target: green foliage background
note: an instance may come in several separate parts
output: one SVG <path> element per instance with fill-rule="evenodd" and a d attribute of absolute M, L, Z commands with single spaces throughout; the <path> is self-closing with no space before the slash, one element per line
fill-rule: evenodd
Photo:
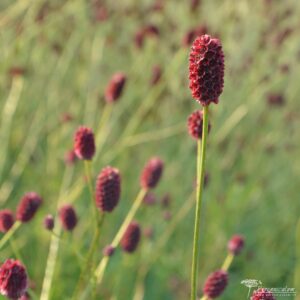
<path fill-rule="evenodd" d="M 191 112 L 200 107 L 191 97 L 188 85 L 188 48 L 182 46 L 182 39 L 187 30 L 201 24 L 207 24 L 210 33 L 221 38 L 225 54 L 225 86 L 219 105 L 211 105 L 210 116 L 212 127 L 209 138 L 207 165 L 210 180 L 205 192 L 201 246 L 199 289 L 209 273 L 220 267 L 226 255 L 226 243 L 233 233 L 242 233 L 246 239 L 245 251 L 234 261 L 230 271 L 230 284 L 221 299 L 246 299 L 248 290 L 240 282 L 247 278 L 260 279 L 266 287 L 296 287 L 300 294 L 300 228 L 296 237 L 297 221 L 299 226 L 300 193 L 299 128 L 300 109 L 299 94 L 300 61 L 299 28 L 300 4 L 296 1 L 262 1 L 204 0 L 196 11 L 190 12 L 188 1 L 167 0 L 163 12 L 149 11 L 152 1 L 106 1 L 109 18 L 103 22 L 92 21 L 92 3 L 83 0 L 19 1 L 2 0 L 0 4 L 0 106 L 1 110 L 0 147 L 0 206 L 14 209 L 23 193 L 34 189 L 44 197 L 44 204 L 37 217 L 29 224 L 22 226 L 14 236 L 14 251 L 9 243 L 0 253 L 1 262 L 10 257 L 21 257 L 35 285 L 33 299 L 40 294 L 45 268 L 51 234 L 41 227 L 44 214 L 56 212 L 56 204 L 64 176 L 71 176 L 62 200 L 66 203 L 74 201 L 80 220 L 78 226 L 72 235 L 63 235 L 50 299 L 67 299 L 72 294 L 82 262 L 80 256 L 85 254 L 92 235 L 90 202 L 88 191 L 83 182 L 83 165 L 79 161 L 74 168 L 65 167 L 63 158 L 66 151 L 72 148 L 74 130 L 82 123 L 97 130 L 104 108 L 103 91 L 113 72 L 122 71 L 129 77 L 123 96 L 114 107 L 106 129 L 107 138 L 98 158 L 93 163 L 94 176 L 107 164 L 118 167 L 122 175 L 122 198 L 116 210 L 106 218 L 97 256 L 101 258 L 101 248 L 111 241 L 139 189 L 139 175 L 145 162 L 153 155 L 159 155 L 165 162 L 165 174 L 155 193 L 159 199 L 167 192 L 172 196 L 171 213 L 173 217 L 180 213 L 193 192 L 195 179 L 196 145 L 186 132 L 186 119 Z M 157 242 L 161 236 L 174 223 L 163 219 L 164 212 L 160 206 L 150 207 L 143 206 L 136 216 L 143 228 L 151 226 L 155 230 L 153 239 L 144 238 L 137 252 L 130 256 L 117 252 L 110 264 L 99 292 L 99 299 L 133 299 L 137 287 L 144 289 L 144 299 L 188 299 L 194 214 L 192 208 L 176 226 L 173 233 L 157 254 Z M 159 38 L 148 38 L 142 50 L 135 48 L 133 36 L 141 26 L 149 23 L 157 25 L 160 31 Z M 286 103 L 279 107 L 267 105 L 266 96 L 270 92 L 283 93 Z M 154 88 L 149 85 L 152 67 L 158 64 L 164 69 L 162 80 Z M 12 79 L 7 70 L 16 66 L 25 67 L 25 76 Z M 157 257 L 142 281 L 139 276 L 153 256 Z M 293 30 L 279 46 L 275 40 L 287 29 Z M 68 123 L 61 123 L 62 113 L 70 113 L 75 119 Z M 47 7 L 44 18 L 38 22 L 37 17 L 42 7 Z M 281 71 L 283 65 L 288 65 L 289 70 L 286 74 Z"/>

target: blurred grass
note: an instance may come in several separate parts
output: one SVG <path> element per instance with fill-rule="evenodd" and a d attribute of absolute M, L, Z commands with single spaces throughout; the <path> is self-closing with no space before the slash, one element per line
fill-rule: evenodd
<path fill-rule="evenodd" d="M 300 268 L 296 255 L 296 226 L 300 210 L 299 195 L 300 173 L 299 150 L 299 127 L 300 105 L 298 100 L 299 90 L 299 22 L 300 6 L 298 1 L 273 1 L 269 6 L 262 1 L 203 1 L 197 11 L 191 13 L 186 1 L 167 0 L 163 13 L 148 11 L 152 1 L 127 1 L 107 3 L 109 20 L 97 23 L 91 20 L 91 5 L 85 1 L 48 1 L 49 7 L 43 19 L 36 21 L 45 1 L 1 1 L 0 8 L 0 71 L 1 144 L 0 173 L 0 206 L 14 209 L 24 191 L 35 190 L 42 194 L 45 200 L 42 210 L 31 224 L 22 227 L 15 236 L 14 247 L 21 255 L 36 286 L 35 293 L 39 295 L 43 278 L 50 237 L 49 233 L 42 229 L 43 215 L 54 212 L 65 168 L 63 154 L 72 147 L 72 136 L 77 126 L 83 123 L 97 130 L 104 108 L 103 91 L 112 74 L 120 70 L 127 74 L 128 80 L 123 97 L 113 108 L 107 127 L 107 140 L 93 168 L 94 176 L 108 163 L 121 169 L 122 177 L 122 198 L 116 211 L 107 217 L 103 233 L 101 247 L 108 243 L 116 232 L 139 188 L 139 175 L 144 163 L 150 156 L 159 155 L 164 159 L 166 166 L 164 177 L 155 193 L 159 198 L 166 192 L 172 195 L 171 213 L 175 215 L 192 193 L 195 174 L 195 144 L 185 132 L 185 122 L 188 115 L 200 106 L 191 98 L 187 80 L 189 49 L 181 46 L 182 37 L 189 28 L 201 24 L 207 24 L 211 33 L 221 37 L 226 57 L 225 87 L 219 105 L 211 107 L 212 130 L 209 139 L 207 163 L 210 180 L 205 195 L 204 229 L 201 242 L 200 273 L 200 287 L 208 273 L 219 267 L 226 255 L 226 243 L 233 233 L 243 233 L 246 238 L 246 248 L 243 254 L 234 261 L 230 274 L 230 284 L 222 299 L 245 299 L 248 291 L 240 282 L 247 278 L 259 279 L 268 287 L 297 287 L 300 294 L 300 285 L 294 272 Z M 186 299 L 188 295 L 194 213 L 192 209 L 177 228 L 151 268 L 144 281 L 144 299 Z M 53 286 L 51 299 L 65 299 L 72 294 L 81 263 L 76 253 L 86 251 L 92 234 L 87 206 L 89 195 L 82 179 L 84 165 L 77 163 L 71 185 L 74 189 L 64 195 L 62 202 L 74 201 L 80 217 L 79 225 L 72 236 L 63 234 Z M 138 272 L 147 264 L 149 256 L 156 251 L 157 242 L 170 222 L 163 220 L 163 211 L 158 206 L 142 208 L 137 217 L 143 227 L 152 226 L 154 230 L 154 240 L 144 239 L 137 253 L 131 257 L 117 252 L 108 269 L 100 293 L 104 299 L 133 299 Z M 132 38 L 140 26 L 150 22 L 160 28 L 160 37 L 147 39 L 142 52 L 135 48 Z M 283 107 L 268 106 L 265 96 L 270 92 L 282 92 L 286 101 Z M 149 83 L 152 67 L 157 64 L 161 65 L 164 71 L 162 79 L 157 86 L 151 87 Z M 7 71 L 15 65 L 27 69 L 24 77 L 12 79 Z M 294 30 L 280 45 L 275 43 L 276 37 L 287 28 Z M 0 261 L 15 255 L 13 249 L 8 245 L 0 254 Z M 63 113 L 70 113 L 75 119 L 68 123 L 60 122 Z M 283 64 L 290 66 L 287 74 L 280 71 Z M 18 82 L 22 82 L 22 90 L 16 92 Z"/>

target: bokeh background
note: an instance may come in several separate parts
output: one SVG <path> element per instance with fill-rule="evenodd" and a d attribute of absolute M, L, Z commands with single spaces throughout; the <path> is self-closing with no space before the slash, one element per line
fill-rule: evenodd
<path fill-rule="evenodd" d="M 227 240 L 235 233 L 242 233 L 246 239 L 245 251 L 236 258 L 230 270 L 230 284 L 221 299 L 247 299 L 248 289 L 240 282 L 248 278 L 261 280 L 266 287 L 296 287 L 300 296 L 300 160 L 299 155 L 300 79 L 300 1 L 223 0 L 181 1 L 177 0 L 147 1 L 124 0 L 120 1 L 50 0 L 0 0 L 0 106 L 1 110 L 0 147 L 0 207 L 14 210 L 21 196 L 28 191 L 35 190 L 44 197 L 44 205 L 32 222 L 21 227 L 14 236 L 14 244 L 7 244 L 0 254 L 1 262 L 9 257 L 19 257 L 27 267 L 30 277 L 34 282 L 33 299 L 38 299 L 41 290 L 51 235 L 41 224 L 46 213 L 55 213 L 58 197 L 64 203 L 73 202 L 80 219 L 72 235 L 64 233 L 61 240 L 50 299 L 68 299 L 77 280 L 83 255 L 87 250 L 92 234 L 90 202 L 88 190 L 84 182 L 83 163 L 78 161 L 74 166 L 66 165 L 64 158 L 67 151 L 72 149 L 74 130 L 83 123 L 97 131 L 105 110 L 104 90 L 112 75 L 119 70 L 128 75 L 124 92 L 107 119 L 98 149 L 99 155 L 93 162 L 94 177 L 107 164 L 120 168 L 122 176 L 122 197 L 118 208 L 107 217 L 97 255 L 99 261 L 102 249 L 112 239 L 128 210 L 139 189 L 139 176 L 144 164 L 151 156 L 158 155 L 165 161 L 165 170 L 162 180 L 154 192 L 156 205 L 143 205 L 136 217 L 146 232 L 136 253 L 129 256 L 117 250 L 105 275 L 104 283 L 99 291 L 99 299 L 116 299 L 125 300 L 188 299 L 194 215 L 194 192 L 196 168 L 196 144 L 187 133 L 186 122 L 189 113 L 201 107 L 191 97 L 188 85 L 188 57 L 190 44 L 197 34 L 205 32 L 221 39 L 225 55 L 225 88 L 218 105 L 211 105 L 210 116 L 212 127 L 209 137 L 207 161 L 207 183 L 205 188 L 199 276 L 199 296 L 206 276 L 220 267 L 226 255 Z M 167 193 L 171 204 L 165 208 L 160 201 Z M 153 84 L 153 72 L 161 71 L 161 78 Z"/>

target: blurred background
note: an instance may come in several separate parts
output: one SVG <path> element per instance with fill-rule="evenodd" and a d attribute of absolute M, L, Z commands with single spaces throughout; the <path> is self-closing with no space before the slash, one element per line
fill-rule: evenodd
<path fill-rule="evenodd" d="M 48 0 L 1 0 L 0 5 L 0 119 L 0 207 L 14 210 L 20 198 L 25 192 L 33 190 L 43 195 L 44 205 L 32 222 L 21 227 L 14 236 L 14 243 L 1 250 L 0 262 L 9 257 L 18 257 L 23 261 L 33 282 L 33 299 L 38 299 L 42 286 L 51 235 L 41 224 L 47 213 L 55 214 L 58 198 L 64 203 L 73 202 L 79 216 L 79 224 L 72 234 L 62 234 L 50 299 L 69 299 L 77 280 L 83 255 L 87 250 L 92 236 L 88 190 L 84 182 L 83 164 L 66 162 L 66 153 L 73 148 L 73 133 L 81 123 L 96 130 L 105 121 L 97 156 L 93 161 L 94 177 L 108 164 L 119 168 L 122 175 L 122 194 L 119 206 L 106 219 L 97 256 L 100 261 L 103 247 L 111 241 L 130 207 L 139 189 L 139 176 L 145 162 L 152 156 L 159 156 L 165 161 L 165 171 L 158 188 L 153 191 L 155 202 L 151 205 L 143 204 L 136 217 L 143 229 L 143 236 L 137 252 L 131 255 L 117 251 L 112 258 L 99 291 L 99 299 L 152 299 L 188 299 L 191 261 L 194 214 L 194 194 L 196 167 L 196 144 L 187 133 L 186 120 L 190 113 L 202 107 L 192 99 L 188 85 L 188 58 L 190 45 L 198 34 L 208 33 L 221 39 L 225 55 L 225 86 L 218 105 L 211 105 L 210 114 L 211 128 L 208 147 L 199 276 L 199 296 L 206 276 L 220 267 L 227 254 L 227 242 L 234 233 L 245 235 L 246 245 L 242 254 L 235 259 L 230 269 L 230 283 L 221 299 L 247 299 L 248 288 L 240 283 L 245 279 L 260 279 L 265 287 L 295 287 L 300 300 L 300 150 L 300 104 L 299 100 L 300 86 L 300 3 L 296 0 L 258 0 L 146 1 L 124 0 L 120 1 Z M 104 91 L 112 75 L 119 71 L 125 72 L 127 80 L 122 96 L 113 106 L 110 116 L 105 113 Z"/>

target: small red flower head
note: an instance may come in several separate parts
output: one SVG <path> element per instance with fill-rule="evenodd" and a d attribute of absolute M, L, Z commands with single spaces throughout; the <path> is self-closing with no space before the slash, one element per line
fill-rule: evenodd
<path fill-rule="evenodd" d="M 159 36 L 159 29 L 156 25 L 150 24 L 146 25 L 144 28 L 144 32 L 145 30 L 146 35 L 153 36 Z"/>
<path fill-rule="evenodd" d="M 202 138 L 203 124 L 203 113 L 201 110 L 197 110 L 190 115 L 188 119 L 188 129 L 190 136 L 197 140 Z M 211 127 L 209 123 L 208 127 L 208 131 L 209 129 L 209 132 Z"/>
<path fill-rule="evenodd" d="M 121 240 L 120 244 L 123 250 L 129 253 L 131 253 L 135 251 L 137 247 L 141 236 L 141 232 L 140 227 L 138 223 L 133 221 L 133 222 L 130 223 L 125 232 L 124 235 Z"/>
<path fill-rule="evenodd" d="M 158 183 L 162 174 L 163 170 L 163 162 L 160 158 L 156 157 L 154 157 L 148 161 L 143 170 L 141 176 L 140 181 L 142 188 L 146 189 L 150 189 L 155 187 Z"/>
<path fill-rule="evenodd" d="M 47 230 L 52 231 L 54 227 L 54 219 L 52 215 L 50 214 L 48 214 L 44 219 L 44 226 Z"/>
<path fill-rule="evenodd" d="M 29 192 L 24 195 L 20 201 L 18 206 L 16 215 L 17 219 L 18 220 L 24 223 L 29 221 L 33 218 L 41 204 L 42 204 L 42 199 L 37 193 L 33 192 Z"/>
<path fill-rule="evenodd" d="M 102 169 L 102 170 L 98 176 L 96 184 L 96 206 L 104 212 L 111 212 L 115 208 L 119 201 L 121 190 L 121 177 L 118 169 L 109 166 Z"/>
<path fill-rule="evenodd" d="M 113 246 L 109 245 L 107 245 L 103 250 L 103 255 L 105 256 L 109 256 L 109 257 L 113 255 L 115 251 L 115 248 Z"/>
<path fill-rule="evenodd" d="M 93 157 L 95 153 L 95 147 L 94 134 L 91 128 L 90 128 L 83 126 L 79 127 L 75 134 L 74 139 L 74 151 L 78 158 L 84 160 L 91 160 Z"/>
<path fill-rule="evenodd" d="M 224 56 L 221 44 L 219 40 L 215 38 L 212 38 L 208 35 L 202 35 L 194 40 L 191 50 L 189 60 L 190 63 L 189 68 L 189 78 L 190 82 L 189 86 L 191 90 L 193 98 L 199 102 L 204 106 L 209 105 L 211 102 L 218 103 L 218 99 L 223 90 L 224 80 Z"/>
<path fill-rule="evenodd" d="M 235 235 L 229 240 L 228 245 L 228 251 L 234 255 L 238 255 L 243 250 L 244 246 L 244 237 L 240 235 Z"/>
<path fill-rule="evenodd" d="M 190 0 L 190 8 L 192 12 L 196 10 L 200 4 L 200 0 Z"/>
<path fill-rule="evenodd" d="M 160 81 L 162 74 L 162 70 L 160 66 L 159 65 L 155 65 L 152 70 L 152 76 L 150 81 L 150 85 L 154 86 L 155 85 Z"/>
<path fill-rule="evenodd" d="M 156 197 L 153 193 L 149 192 L 148 191 L 143 200 L 143 203 L 150 206 L 155 204 L 156 202 Z"/>
<path fill-rule="evenodd" d="M 285 103 L 285 99 L 283 95 L 279 93 L 271 93 L 267 95 L 267 100 L 269 105 L 272 106 L 283 106 Z"/>
<path fill-rule="evenodd" d="M 183 38 L 182 43 L 184 47 L 188 47 L 191 45 L 195 38 L 196 38 L 199 36 L 206 34 L 208 31 L 208 29 L 206 25 L 201 25 L 199 26 L 191 29 L 187 31 Z"/>
<path fill-rule="evenodd" d="M 72 231 L 75 227 L 77 223 L 77 216 L 75 210 L 72 205 L 65 205 L 59 209 L 59 217 L 62 225 L 64 229 L 68 231 Z"/>
<path fill-rule="evenodd" d="M 134 39 L 135 46 L 139 49 L 141 49 L 143 46 L 144 45 L 145 33 L 143 29 L 138 30 L 135 34 Z"/>
<path fill-rule="evenodd" d="M 17 299 L 25 294 L 28 284 L 28 279 L 25 267 L 18 260 L 8 259 L 0 266 L 0 294 L 1 294 L 11 299 Z"/>
<path fill-rule="evenodd" d="M 253 292 L 251 299 L 252 300 L 276 300 L 276 299 L 271 292 L 264 288 L 261 288 Z"/>
<path fill-rule="evenodd" d="M 77 158 L 76 154 L 75 154 L 74 150 L 70 150 L 67 152 L 66 153 L 64 158 L 65 164 L 70 166 L 72 165 L 76 162 Z"/>
<path fill-rule="evenodd" d="M 121 72 L 116 72 L 112 77 L 105 91 L 105 98 L 106 102 L 111 103 L 116 102 L 120 97 L 122 93 L 126 82 L 126 78 L 125 74 Z"/>
<path fill-rule="evenodd" d="M 6 232 L 13 226 L 14 222 L 14 217 L 12 211 L 8 209 L 3 209 L 5 210 L 0 210 L 0 232 Z"/>
<path fill-rule="evenodd" d="M 228 273 L 224 271 L 220 270 L 209 275 L 207 279 L 206 280 L 203 290 L 204 295 L 208 297 L 213 299 L 216 298 L 222 294 L 226 287 L 228 282 Z"/>

